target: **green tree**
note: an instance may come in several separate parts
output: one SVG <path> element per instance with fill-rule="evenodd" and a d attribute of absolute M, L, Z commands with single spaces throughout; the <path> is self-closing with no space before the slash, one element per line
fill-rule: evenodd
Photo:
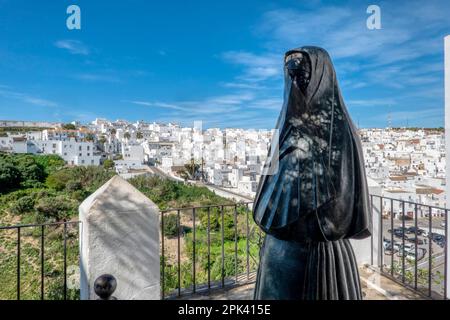
<path fill-rule="evenodd" d="M 35 206 L 35 208 L 40 217 L 40 221 L 59 221 L 65 218 L 69 217 L 73 214 L 76 207 L 67 197 L 63 196 L 58 196 L 54 197 L 45 197 L 38 200 Z"/>
<path fill-rule="evenodd" d="M 75 130 L 77 129 L 75 125 L 71 123 L 67 123 L 65 124 L 61 127 L 65 130 Z"/>
<path fill-rule="evenodd" d="M 193 158 L 190 163 L 185 164 L 183 169 L 177 171 L 178 175 L 185 180 L 195 180 L 199 178 L 201 172 L 200 168 L 200 164 L 195 163 Z"/>
<path fill-rule="evenodd" d="M 47 177 L 46 181 L 46 185 L 50 188 L 55 190 L 60 191 L 64 190 L 68 181 L 72 179 L 71 169 L 66 168 L 59 171 L 55 172 Z"/>
<path fill-rule="evenodd" d="M 88 141 L 90 141 L 91 142 L 95 140 L 95 138 L 94 134 L 90 133 L 89 133 L 85 136 L 85 140 Z"/>
<path fill-rule="evenodd" d="M 164 216 L 164 235 L 168 237 L 172 237 L 177 235 L 178 234 L 177 219 L 177 215 L 175 214 L 169 214 Z"/>
<path fill-rule="evenodd" d="M 127 132 L 129 131 L 125 132 L 124 137 L 126 139 L 130 139 L 131 136 L 129 132 Z"/>
<path fill-rule="evenodd" d="M 39 156 L 35 156 L 35 162 L 43 166 L 46 175 L 48 175 L 64 167 L 65 163 L 65 162 L 60 156 L 56 155 L 37 155 Z"/>
<path fill-rule="evenodd" d="M 24 196 L 12 203 L 10 209 L 12 213 L 17 215 L 32 211 L 34 209 L 35 201 L 33 197 L 31 196 Z"/>
<path fill-rule="evenodd" d="M 14 161 L 17 168 L 20 172 L 22 177 L 22 184 L 26 187 L 30 187 L 34 185 L 39 182 L 44 182 L 46 175 L 44 166 L 36 161 L 36 156 L 28 155 L 21 155 L 16 157 Z"/>
<path fill-rule="evenodd" d="M 15 189 L 19 187 L 22 180 L 21 174 L 19 170 L 12 164 L 4 162 L 5 161 L 0 161 L 0 193 L 5 193 L 13 189 Z"/>
<path fill-rule="evenodd" d="M 143 137 L 142 131 L 141 133 L 139 130 L 136 134 L 136 138 L 138 139 L 142 139 Z"/>
<path fill-rule="evenodd" d="M 105 142 L 106 144 L 107 139 L 106 141 L 105 135 L 104 137 L 103 135 L 99 137 L 98 142 L 103 145 Z"/>
<path fill-rule="evenodd" d="M 106 159 L 103 163 L 103 167 L 108 170 L 111 169 L 115 168 L 114 167 L 114 161 L 110 159 Z"/>

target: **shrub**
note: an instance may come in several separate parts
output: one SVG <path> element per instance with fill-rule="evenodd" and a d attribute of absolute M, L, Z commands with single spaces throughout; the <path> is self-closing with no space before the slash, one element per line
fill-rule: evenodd
<path fill-rule="evenodd" d="M 175 214 L 169 214 L 164 216 L 164 235 L 168 237 L 172 237 L 178 235 L 177 220 L 177 215 Z"/>
<path fill-rule="evenodd" d="M 13 164 L 0 160 L 0 193 L 5 193 L 11 190 L 19 187 L 22 179 L 21 176 L 20 172 Z"/>
<path fill-rule="evenodd" d="M 35 182 L 43 182 L 46 176 L 45 170 L 43 165 L 35 161 L 38 156 L 26 154 L 25 155 L 21 154 L 22 155 L 17 155 L 13 157 L 13 161 L 16 167 L 20 172 L 22 177 L 23 183 L 27 184 L 31 184 Z"/>
<path fill-rule="evenodd" d="M 233 214 L 228 213 L 224 213 L 224 239 L 234 241 L 235 237 L 235 227 L 234 218 Z M 220 211 L 216 210 L 211 210 L 210 217 L 210 227 L 211 231 L 222 232 L 221 222 L 222 224 L 222 219 Z M 206 212 L 200 212 L 200 223 L 203 228 L 207 230 L 208 222 L 208 216 Z"/>
<path fill-rule="evenodd" d="M 109 159 L 106 159 L 103 164 L 103 167 L 106 169 L 110 169 L 114 168 L 114 161 Z"/>
<path fill-rule="evenodd" d="M 76 191 L 82 189 L 82 186 L 80 182 L 78 181 L 73 181 L 71 180 L 67 182 L 65 186 L 66 190 L 71 191 L 71 192 Z"/>
<path fill-rule="evenodd" d="M 39 199 L 35 207 L 38 213 L 43 216 L 47 219 L 54 221 L 58 221 L 66 217 L 70 216 L 74 208 L 69 200 L 62 196 L 58 196 L 56 197 L 47 197 Z"/>
<path fill-rule="evenodd" d="M 35 156 L 35 160 L 38 164 L 42 165 L 47 176 L 48 175 L 49 175 L 63 167 L 65 165 L 65 161 L 59 156 L 57 155 L 38 155 L 40 156 Z"/>
<path fill-rule="evenodd" d="M 46 182 L 47 186 L 55 190 L 60 191 L 64 189 L 67 183 L 72 177 L 69 170 L 65 169 L 53 173 L 53 174 L 47 177 Z"/>
<path fill-rule="evenodd" d="M 25 196 L 21 198 L 12 203 L 10 209 L 13 214 L 21 214 L 32 211 L 34 208 L 35 201 L 33 197 L 29 196 Z"/>
<path fill-rule="evenodd" d="M 234 275 L 235 275 L 235 259 L 234 255 L 225 255 L 224 260 L 224 266 L 223 273 L 224 277 L 228 277 Z M 222 258 L 221 256 L 217 256 L 212 265 L 211 270 L 211 278 L 214 279 L 220 279 L 222 276 Z M 238 263 L 238 272 L 240 271 L 239 264 L 239 260 Z"/>

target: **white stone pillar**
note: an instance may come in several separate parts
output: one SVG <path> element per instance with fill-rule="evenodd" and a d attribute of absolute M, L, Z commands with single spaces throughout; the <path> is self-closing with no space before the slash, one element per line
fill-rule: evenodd
<path fill-rule="evenodd" d="M 380 209 L 380 197 L 373 197 L 372 224 L 372 238 L 367 238 L 359 240 L 351 239 L 351 243 L 354 250 L 358 265 L 371 264 L 373 254 L 373 265 L 377 266 L 381 266 L 381 260 L 382 248 L 380 248 L 380 234 L 379 236 L 380 228 L 380 218 L 381 214 Z M 375 181 L 368 177 L 367 176 L 367 181 L 370 194 L 375 195 L 381 195 L 381 186 Z M 371 245 L 373 240 L 373 246 Z"/>
<path fill-rule="evenodd" d="M 444 40 L 445 51 L 444 55 L 445 65 L 445 134 L 446 156 L 446 208 L 450 208 L 450 35 L 447 35 Z M 447 298 L 450 298 L 450 281 L 447 280 L 446 286 Z M 450 246 L 447 244 L 447 253 L 446 251 L 447 259 L 450 257 Z M 447 263 L 447 275 L 450 275 L 450 263 Z M 450 225 L 447 225 L 447 235 L 450 235 Z M 448 244 L 448 239 L 446 239 L 446 240 Z"/>
<path fill-rule="evenodd" d="M 97 298 L 93 289 L 93 284 L 96 278 L 103 274 L 111 274 L 117 279 L 117 287 L 113 295 L 119 300 L 143 299 L 160 300 L 160 262 L 159 227 L 159 210 L 157 206 L 128 182 L 118 176 L 114 176 L 81 204 L 79 208 L 80 230 L 80 295 L 83 300 Z"/>

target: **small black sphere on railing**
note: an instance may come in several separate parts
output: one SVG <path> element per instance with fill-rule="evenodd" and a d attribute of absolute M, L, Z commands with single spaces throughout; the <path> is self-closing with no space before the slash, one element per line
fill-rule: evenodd
<path fill-rule="evenodd" d="M 114 276 L 113 276 L 109 274 L 103 274 L 96 279 L 94 283 L 94 289 L 95 293 L 99 296 L 98 300 L 118 300 L 111 294 L 113 294 L 117 286 L 117 282 Z"/>

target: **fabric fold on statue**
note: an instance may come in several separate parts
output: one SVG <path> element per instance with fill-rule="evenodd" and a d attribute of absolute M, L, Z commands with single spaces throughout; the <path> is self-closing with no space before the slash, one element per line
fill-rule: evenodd
<path fill-rule="evenodd" d="M 334 241 L 310 243 L 305 278 L 306 279 L 303 300 L 361 300 L 362 296 L 357 265 L 352 248 L 348 239 Z"/>
<path fill-rule="evenodd" d="M 358 133 L 348 113 L 340 92 L 331 60 L 326 50 L 315 47 L 304 47 L 287 52 L 285 58 L 285 84 L 284 101 L 276 127 L 279 131 L 272 142 L 279 154 L 268 153 L 276 158 L 269 159 L 270 165 L 278 159 L 278 172 L 261 175 L 252 215 L 256 223 L 266 234 L 260 253 L 260 261 L 254 295 L 254 299 L 358 300 L 362 298 L 356 260 L 348 238 L 361 239 L 371 235 L 372 221 L 362 148 Z"/>
<path fill-rule="evenodd" d="M 286 241 L 280 240 L 267 234 L 260 255 L 260 264 L 257 276 L 254 294 L 254 299 L 261 300 L 361 300 L 362 296 L 356 259 L 349 241 L 345 239 L 336 241 L 303 243 L 294 241 Z"/>
<path fill-rule="evenodd" d="M 303 216 L 314 211 L 319 227 L 319 234 L 305 234 L 302 238 L 332 240 L 348 238 L 362 238 L 370 236 L 371 224 L 371 216 L 362 149 L 357 131 L 347 111 L 339 89 L 331 59 L 325 50 L 315 47 L 304 47 L 289 51 L 287 55 L 294 52 L 303 54 L 311 63 L 311 74 L 309 83 L 304 92 L 285 67 L 285 100 L 276 127 L 279 131 L 279 140 L 274 142 L 278 147 L 278 172 L 272 175 L 263 175 L 259 184 L 253 211 L 254 221 L 267 233 L 277 234 L 286 229 L 291 234 L 295 234 L 292 230 Z"/>

